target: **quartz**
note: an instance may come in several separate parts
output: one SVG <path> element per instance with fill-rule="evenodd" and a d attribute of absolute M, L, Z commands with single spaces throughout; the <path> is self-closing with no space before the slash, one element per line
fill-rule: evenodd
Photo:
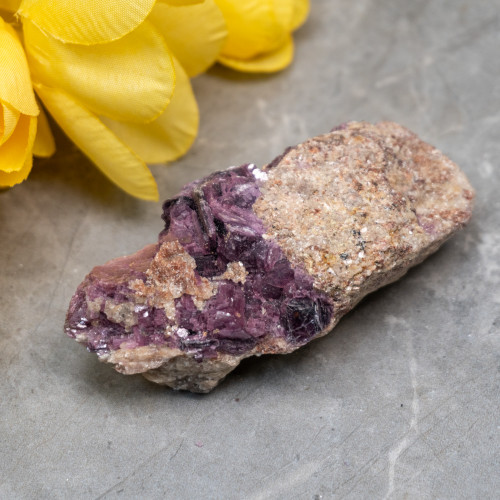
<path fill-rule="evenodd" d="M 65 327 L 67 333 L 124 374 L 142 373 L 147 379 L 178 389 L 208 393 L 243 359 L 252 355 L 288 353 L 329 332 L 346 313 L 367 294 L 401 277 L 411 267 L 422 261 L 470 219 L 474 192 L 463 173 L 450 159 L 403 127 L 388 121 L 374 125 L 353 121 L 290 149 L 261 169 L 252 164 L 229 168 L 186 185 L 180 193 L 163 204 L 164 228 L 156 242 L 133 255 L 119 258 L 94 268 L 78 288 L 71 301 Z"/>

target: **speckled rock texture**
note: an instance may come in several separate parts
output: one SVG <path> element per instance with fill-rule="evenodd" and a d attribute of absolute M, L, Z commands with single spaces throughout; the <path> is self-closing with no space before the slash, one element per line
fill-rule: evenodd
<path fill-rule="evenodd" d="M 341 318 L 367 294 L 401 277 L 408 269 L 422 261 L 470 219 L 474 192 L 464 175 L 450 159 L 406 129 L 392 122 L 372 124 L 351 122 L 290 149 L 262 169 L 250 164 L 221 171 L 187 185 L 178 196 L 163 203 L 165 227 L 156 242 L 133 255 L 116 259 L 91 270 L 71 300 L 65 328 L 67 333 L 124 374 L 142 373 L 149 380 L 178 389 L 208 393 L 243 359 L 252 355 L 288 353 L 329 332 Z"/>

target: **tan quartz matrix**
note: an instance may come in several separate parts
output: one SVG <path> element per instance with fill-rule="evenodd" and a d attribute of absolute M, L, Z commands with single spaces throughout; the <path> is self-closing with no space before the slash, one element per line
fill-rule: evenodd
<path fill-rule="evenodd" d="M 267 227 L 266 238 L 275 238 L 293 265 L 302 265 L 314 278 L 316 286 L 334 299 L 336 320 L 368 293 L 396 279 L 435 250 L 470 219 L 474 192 L 465 176 L 450 159 L 405 128 L 395 123 L 385 122 L 374 125 L 361 122 L 351 122 L 339 130 L 311 139 L 292 149 L 272 168 L 264 168 L 269 180 L 261 187 L 262 195 L 255 203 L 254 210 Z"/>

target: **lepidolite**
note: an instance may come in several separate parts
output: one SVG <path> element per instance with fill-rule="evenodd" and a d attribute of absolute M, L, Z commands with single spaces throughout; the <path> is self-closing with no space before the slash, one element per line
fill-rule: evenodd
<path fill-rule="evenodd" d="M 141 373 L 149 380 L 175 388 L 199 392 L 208 392 L 245 358 L 253 355 L 288 353 L 329 332 L 343 316 L 368 293 L 401 277 L 408 269 L 422 261 L 470 219 L 474 192 L 464 175 L 452 161 L 402 126 L 387 122 L 375 125 L 351 122 L 290 149 L 261 169 L 251 164 L 229 168 L 187 185 L 177 196 L 163 203 L 164 228 L 157 242 L 130 256 L 118 258 L 91 270 L 72 298 L 66 321 L 65 331 L 123 374 Z"/>

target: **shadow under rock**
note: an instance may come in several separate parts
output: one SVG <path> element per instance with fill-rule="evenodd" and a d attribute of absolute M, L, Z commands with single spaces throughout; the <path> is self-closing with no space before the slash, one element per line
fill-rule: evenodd
<path fill-rule="evenodd" d="M 72 386 L 79 392 L 84 392 L 88 394 L 96 394 L 106 399 L 113 400 L 117 399 L 131 401 L 145 398 L 172 398 L 194 400 L 205 396 L 184 391 L 175 391 L 165 386 L 158 385 L 147 380 L 141 375 L 124 375 L 118 372 L 109 364 L 99 361 L 95 355 L 87 352 L 76 352 L 77 360 L 72 365 L 72 369 L 65 375 L 73 378 Z M 82 346 L 75 346 L 78 350 L 83 351 Z"/>

